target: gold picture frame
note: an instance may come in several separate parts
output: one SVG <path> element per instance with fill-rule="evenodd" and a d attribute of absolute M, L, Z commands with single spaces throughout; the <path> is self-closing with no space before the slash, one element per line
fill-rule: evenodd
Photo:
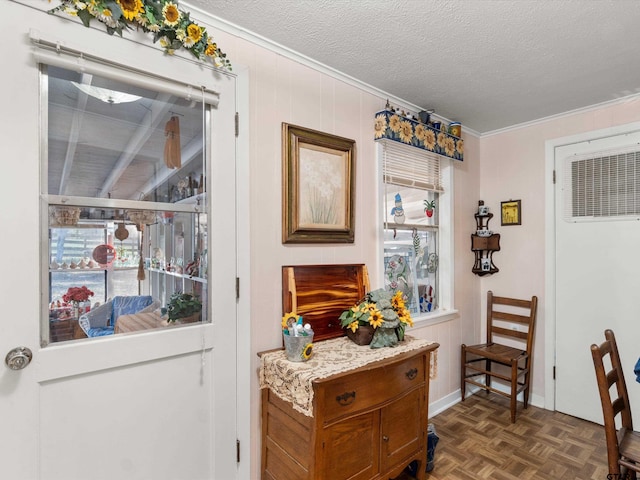
<path fill-rule="evenodd" d="M 521 200 L 510 200 L 508 201 L 501 202 L 501 226 L 516 225 L 521 225 Z"/>
<path fill-rule="evenodd" d="M 354 243 L 355 140 L 353 140 L 282 122 L 283 166 L 283 218 L 282 243 Z"/>

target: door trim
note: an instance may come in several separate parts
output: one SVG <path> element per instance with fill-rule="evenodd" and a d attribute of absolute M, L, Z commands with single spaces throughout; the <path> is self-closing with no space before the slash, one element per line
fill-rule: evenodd
<path fill-rule="evenodd" d="M 595 140 L 640 130 L 640 121 L 576 134 L 546 141 L 545 146 L 545 263 L 545 299 L 544 303 L 545 333 L 545 362 L 544 383 L 545 387 L 544 402 L 545 409 L 555 411 L 555 403 L 556 393 L 554 375 L 556 348 L 556 263 L 555 194 L 556 190 L 553 178 L 556 159 L 555 154 L 556 148 L 582 142 Z"/>

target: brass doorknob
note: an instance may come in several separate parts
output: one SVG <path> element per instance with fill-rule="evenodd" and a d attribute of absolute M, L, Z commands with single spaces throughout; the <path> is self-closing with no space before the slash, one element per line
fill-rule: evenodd
<path fill-rule="evenodd" d="M 5 362 L 8 367 L 13 370 L 20 370 L 26 367 L 30 362 L 33 356 L 31 350 L 26 347 L 18 347 L 13 349 L 7 354 L 5 358 Z"/>

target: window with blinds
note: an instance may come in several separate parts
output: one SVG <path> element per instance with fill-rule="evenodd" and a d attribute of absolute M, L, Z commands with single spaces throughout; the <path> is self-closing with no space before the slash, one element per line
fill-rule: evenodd
<path fill-rule="evenodd" d="M 379 140 L 380 147 L 383 188 L 384 222 L 383 248 L 384 252 L 384 270 L 385 288 L 394 291 L 402 291 L 405 297 L 406 303 L 412 314 L 417 315 L 436 311 L 439 307 L 439 249 L 440 223 L 450 221 L 440 214 L 441 209 L 440 200 L 444 190 L 439 156 L 419 148 L 389 140 Z"/>
<path fill-rule="evenodd" d="M 385 183 L 431 191 L 443 191 L 439 159 L 438 155 L 413 147 L 395 142 L 383 140 L 383 166 Z"/>
<path fill-rule="evenodd" d="M 564 210 L 565 220 L 610 217 L 640 216 L 640 148 L 630 151 L 616 152 L 572 158 L 565 161 L 564 184 L 565 206 Z"/>

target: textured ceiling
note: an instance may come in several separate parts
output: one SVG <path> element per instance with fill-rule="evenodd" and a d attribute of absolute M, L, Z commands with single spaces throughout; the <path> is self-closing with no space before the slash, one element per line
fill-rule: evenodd
<path fill-rule="evenodd" d="M 254 0 L 188 0 L 190 5 L 306 56 L 424 109 L 431 108 L 445 118 L 458 121 L 480 134 L 620 98 L 640 92 L 640 0 Z"/>

